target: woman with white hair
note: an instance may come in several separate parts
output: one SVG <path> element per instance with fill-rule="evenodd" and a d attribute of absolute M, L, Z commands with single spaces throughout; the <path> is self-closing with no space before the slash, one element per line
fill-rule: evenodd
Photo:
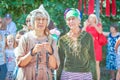
<path fill-rule="evenodd" d="M 86 31 L 81 32 L 80 23 L 81 23 L 81 19 L 79 10 L 74 8 L 69 8 L 64 12 L 64 16 L 66 23 L 70 29 L 69 32 L 61 37 L 60 38 L 58 41 L 58 48 L 60 60 L 60 66 L 57 73 L 58 77 L 57 75 L 58 79 L 56 80 L 96 80 L 95 59 L 93 55 L 94 55 L 93 40 L 91 36 L 89 36 L 91 35 L 85 32 Z"/>
<path fill-rule="evenodd" d="M 31 21 L 32 25 L 34 28 L 33 30 L 27 33 L 21 37 L 18 47 L 15 53 L 16 55 L 17 61 L 17 65 L 20 67 L 18 72 L 17 79 L 18 80 L 52 80 L 51 66 L 49 65 L 48 64 L 48 60 L 50 56 L 54 55 L 57 62 L 56 67 L 53 68 L 56 69 L 57 69 L 59 65 L 59 59 L 57 50 L 56 41 L 50 36 L 49 31 L 47 26 L 49 25 L 50 19 L 50 18 L 47 12 L 44 8 L 42 4 L 38 9 L 33 10 L 30 14 L 32 14 Z"/>
<path fill-rule="evenodd" d="M 94 42 L 94 47 L 96 62 L 96 66 L 97 76 L 97 80 L 100 80 L 100 64 L 99 66 L 100 62 L 101 60 L 102 62 L 102 46 L 103 45 L 99 44 L 99 39 L 98 41 L 99 35 L 100 34 L 102 34 L 102 27 L 101 22 L 98 22 L 97 16 L 94 14 L 90 14 L 88 18 L 84 23 L 84 27 L 83 30 L 84 30 L 92 35 Z"/>

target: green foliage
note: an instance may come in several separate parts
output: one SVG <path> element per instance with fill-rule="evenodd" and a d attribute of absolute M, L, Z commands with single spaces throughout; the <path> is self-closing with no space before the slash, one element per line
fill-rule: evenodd
<path fill-rule="evenodd" d="M 17 29 L 20 30 L 21 29 L 23 24 L 25 24 L 25 20 L 26 16 L 30 13 L 29 12 L 36 8 L 38 8 L 39 4 L 41 4 L 41 1 L 37 0 L 38 1 L 32 0 L 4 0 L 0 1 L 0 16 L 5 17 L 3 16 L 7 13 L 10 13 L 12 15 L 13 19 L 13 22 L 14 20 L 17 25 Z"/>
<path fill-rule="evenodd" d="M 0 16 L 5 17 L 3 16 L 7 13 L 10 13 L 12 15 L 13 19 L 17 25 L 18 30 L 21 29 L 23 24 L 25 24 L 25 19 L 26 17 L 29 13 L 31 11 L 34 9 L 38 8 L 41 5 L 39 4 L 44 4 L 44 6 L 49 13 L 51 18 L 51 20 L 53 20 L 58 28 L 59 28 L 62 33 L 65 33 L 68 29 L 65 24 L 64 17 L 63 17 L 64 15 L 63 14 L 65 9 L 69 7 L 77 7 L 77 1 L 71 0 L 72 1 L 67 0 L 65 1 L 59 0 L 61 1 L 55 0 L 42 0 L 44 1 L 36 0 L 4 0 L 0 1 Z M 62 31 L 64 30 L 65 32 Z"/>
<path fill-rule="evenodd" d="M 65 1 L 61 0 L 1 0 L 0 3 L 0 16 L 4 17 L 5 14 L 8 13 L 12 14 L 13 18 L 13 20 L 17 25 L 18 30 L 21 29 L 23 24 L 25 24 L 25 19 L 26 17 L 29 13 L 31 11 L 34 9 L 38 8 L 41 5 L 39 4 L 44 4 L 44 6 L 49 13 L 52 21 L 54 21 L 56 25 L 60 30 L 62 33 L 63 34 L 67 32 L 68 31 L 68 27 L 66 27 L 67 25 L 65 24 L 64 15 L 63 15 L 66 8 L 73 8 L 71 7 L 77 8 L 78 4 L 78 0 L 63 0 Z M 119 3 L 120 1 L 118 0 L 116 0 L 117 8 L 117 15 L 115 16 L 106 17 L 105 14 L 105 3 L 104 1 L 103 8 L 103 13 L 100 15 L 104 30 L 105 31 L 109 31 L 109 27 L 112 22 L 116 23 L 120 25 L 120 7 Z M 82 25 L 85 20 L 86 20 L 88 16 L 84 14 L 83 13 L 82 23 Z M 84 11 L 83 9 L 82 11 Z"/>
<path fill-rule="evenodd" d="M 114 23 L 118 25 L 120 27 L 120 4 L 119 6 L 120 0 L 116 0 L 117 11 L 117 15 L 116 16 L 112 16 L 112 14 L 110 17 L 106 17 L 105 14 L 105 10 L 106 6 L 105 8 L 105 3 L 104 1 L 103 10 L 103 14 L 100 15 L 102 16 L 100 16 L 102 20 L 103 28 L 104 26 L 104 31 L 109 31 L 109 26 Z M 120 28 L 119 29 L 120 32 Z"/>

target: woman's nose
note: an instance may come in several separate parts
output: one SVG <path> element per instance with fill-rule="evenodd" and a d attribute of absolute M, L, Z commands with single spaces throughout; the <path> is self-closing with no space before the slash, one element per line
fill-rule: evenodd
<path fill-rule="evenodd" d="M 73 22 L 73 18 L 72 20 L 71 18 L 69 22 Z"/>

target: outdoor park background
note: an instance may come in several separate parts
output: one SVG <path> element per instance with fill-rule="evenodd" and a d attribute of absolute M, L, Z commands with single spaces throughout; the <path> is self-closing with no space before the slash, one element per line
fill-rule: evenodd
<path fill-rule="evenodd" d="M 0 0 L 0 16 L 4 17 L 5 14 L 8 13 L 12 14 L 13 20 L 17 25 L 17 29 L 19 30 L 21 29 L 23 24 L 25 24 L 25 20 L 26 16 L 30 13 L 29 12 L 39 7 L 41 3 L 42 4 L 43 4 L 45 8 L 48 12 L 51 18 L 51 19 L 55 24 L 60 31 L 61 31 L 62 35 L 66 33 L 68 30 L 68 26 L 67 28 L 64 20 L 64 12 L 66 8 L 78 8 L 78 1 L 80 0 Z M 102 6 L 102 14 L 100 14 L 100 16 L 102 23 L 103 27 L 103 31 L 109 31 L 109 26 L 113 23 L 117 23 L 118 27 L 119 25 L 119 31 L 120 29 L 120 0 L 116 0 L 117 12 L 118 13 L 114 16 L 110 15 L 110 17 L 107 17 L 105 13 L 106 4 L 106 0 L 104 0 Z M 101 71 L 102 79 L 100 80 L 109 80 L 109 74 L 107 70 L 105 68 L 105 64 L 106 60 L 105 62 L 106 52 L 106 45 L 103 49 L 103 60 L 100 65 L 101 65 Z M 82 24 L 83 26 L 83 22 L 87 19 L 88 15 L 83 13 L 85 12 L 84 11 L 83 4 L 81 5 L 82 7 Z M 85 0 L 81 0 L 84 2 Z M 94 9 L 96 6 L 95 4 L 95 6 Z M 85 1 L 89 1 L 87 0 Z M 86 6 L 87 8 L 87 5 Z"/>

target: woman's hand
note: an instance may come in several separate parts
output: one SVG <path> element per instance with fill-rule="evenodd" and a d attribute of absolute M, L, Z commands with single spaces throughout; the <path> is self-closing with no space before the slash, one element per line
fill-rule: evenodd
<path fill-rule="evenodd" d="M 33 49 L 32 52 L 33 55 L 38 54 L 36 53 L 41 52 L 44 47 L 43 44 L 36 44 Z"/>
<path fill-rule="evenodd" d="M 53 54 L 53 52 L 51 44 L 47 42 L 43 42 L 45 43 L 42 43 L 45 50 L 49 52 L 51 54 Z"/>
<path fill-rule="evenodd" d="M 94 23 L 93 25 L 98 32 L 98 33 L 102 34 L 100 33 L 103 33 L 102 26 L 101 24 L 98 25 Z"/>

